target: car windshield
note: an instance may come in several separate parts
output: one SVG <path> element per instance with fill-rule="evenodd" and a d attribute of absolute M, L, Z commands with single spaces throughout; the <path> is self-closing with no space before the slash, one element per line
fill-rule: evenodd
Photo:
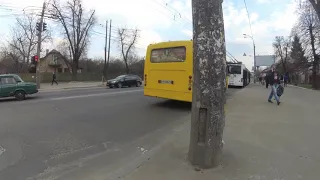
<path fill-rule="evenodd" d="M 124 78 L 125 76 L 126 75 L 121 75 L 117 77 L 114 79 L 118 79 L 116 80 Z"/>
<path fill-rule="evenodd" d="M 15 77 L 16 81 L 24 82 L 21 78 L 20 76 L 15 76 L 14 79 Z"/>

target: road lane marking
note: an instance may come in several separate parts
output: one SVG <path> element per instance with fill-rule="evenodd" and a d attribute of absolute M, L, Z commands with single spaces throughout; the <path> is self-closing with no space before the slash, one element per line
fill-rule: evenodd
<path fill-rule="evenodd" d="M 124 94 L 136 92 L 143 91 L 143 89 L 141 89 L 137 90 L 126 91 L 114 92 L 103 93 L 91 94 L 85 95 L 69 96 L 65 97 L 51 98 L 49 99 L 54 101 L 61 100 L 73 99 L 82 98 L 92 97 L 101 96 L 113 95 L 118 94 Z"/>
<path fill-rule="evenodd" d="M 39 89 L 39 93 L 48 93 L 61 92 L 76 91 L 89 90 L 104 89 L 108 89 L 108 88 L 100 86 L 93 86 L 91 87 L 84 87 L 68 88 L 64 88 L 48 89 Z"/>

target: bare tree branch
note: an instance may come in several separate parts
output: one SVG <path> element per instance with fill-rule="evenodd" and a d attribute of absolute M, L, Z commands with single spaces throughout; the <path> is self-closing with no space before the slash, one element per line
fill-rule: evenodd
<path fill-rule="evenodd" d="M 291 45 L 290 38 L 285 38 L 282 36 L 276 36 L 273 45 L 275 53 L 276 58 L 278 58 L 279 59 L 282 66 L 284 72 L 287 72 L 287 67 L 289 56 L 288 57 L 289 51 L 289 49 Z"/>
<path fill-rule="evenodd" d="M 72 58 L 72 66 L 73 80 L 76 80 L 79 60 L 84 53 L 89 42 L 89 35 L 95 22 L 96 22 L 95 17 L 95 11 L 91 11 L 88 16 L 88 20 L 85 16 L 84 11 L 82 7 L 81 0 L 71 0 L 67 1 L 65 6 L 61 7 L 56 0 L 54 0 L 52 5 L 53 9 L 52 12 L 52 16 L 56 17 L 63 29 L 63 33 L 68 41 Z"/>
<path fill-rule="evenodd" d="M 21 56 L 22 60 L 28 64 L 32 53 L 35 53 L 35 49 L 37 44 L 37 33 L 36 29 L 37 17 L 34 15 L 26 15 L 21 18 L 16 18 L 16 24 L 11 29 L 11 39 L 9 43 L 13 48 L 19 52 L 19 56 Z M 49 30 L 46 30 L 43 35 L 42 40 L 43 42 L 50 39 L 51 38 L 51 34 Z"/>
<path fill-rule="evenodd" d="M 119 28 L 118 30 L 119 44 L 122 57 L 125 63 L 126 68 L 126 72 L 129 73 L 130 71 L 129 67 L 129 63 L 130 63 L 128 58 L 131 53 L 133 54 L 134 49 L 136 44 L 138 40 L 139 34 L 137 29 L 133 30 L 130 34 L 130 30 L 129 30 L 125 28 Z"/>
<path fill-rule="evenodd" d="M 302 38 L 302 42 L 306 50 L 309 61 L 312 67 L 313 87 L 313 88 L 317 89 L 317 78 L 319 63 L 319 56 L 318 54 L 320 50 L 320 39 L 319 35 L 320 31 L 320 24 L 317 12 L 314 9 L 315 6 L 318 6 L 312 1 L 307 1 L 302 4 L 298 10 L 299 10 L 299 16 L 297 28 L 301 38 Z"/>

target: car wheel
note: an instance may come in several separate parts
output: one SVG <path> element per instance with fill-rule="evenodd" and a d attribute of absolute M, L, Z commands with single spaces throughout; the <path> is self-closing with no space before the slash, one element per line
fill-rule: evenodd
<path fill-rule="evenodd" d="M 117 86 L 118 88 L 122 88 L 122 83 L 118 83 Z"/>
<path fill-rule="evenodd" d="M 16 91 L 15 94 L 15 98 L 19 100 L 25 100 L 26 96 L 25 92 L 23 91 Z"/>
<path fill-rule="evenodd" d="M 136 87 L 140 87 L 141 85 L 141 83 L 140 82 L 136 82 Z"/>

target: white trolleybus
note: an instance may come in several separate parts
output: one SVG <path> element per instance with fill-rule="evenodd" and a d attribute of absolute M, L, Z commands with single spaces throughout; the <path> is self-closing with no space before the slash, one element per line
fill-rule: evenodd
<path fill-rule="evenodd" d="M 227 62 L 227 65 L 229 69 L 229 86 L 242 87 L 243 87 L 247 86 L 250 82 L 251 73 L 250 72 L 245 66 L 242 62 L 237 62 L 235 63 L 231 62 Z"/>

